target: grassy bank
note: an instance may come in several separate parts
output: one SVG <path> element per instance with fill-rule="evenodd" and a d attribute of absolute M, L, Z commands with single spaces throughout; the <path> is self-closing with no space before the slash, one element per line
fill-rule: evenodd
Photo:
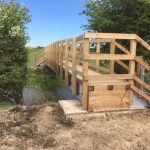
<path fill-rule="evenodd" d="M 35 63 L 35 59 L 37 55 L 43 52 L 43 48 L 27 48 L 28 55 L 28 59 L 27 64 L 28 68 L 34 66 Z"/>
<path fill-rule="evenodd" d="M 41 53 L 42 53 L 43 49 L 41 48 L 29 48 L 27 49 L 28 53 L 28 61 L 27 65 L 28 67 L 27 79 L 26 86 L 33 87 L 41 91 L 43 91 L 45 96 L 44 100 L 42 100 L 42 103 L 49 102 L 53 102 L 57 100 L 57 97 L 55 93 L 56 89 L 62 84 L 61 80 L 57 77 L 56 76 L 49 68 L 45 66 L 44 68 L 36 68 L 34 69 L 33 67 L 35 63 L 35 57 Z"/>

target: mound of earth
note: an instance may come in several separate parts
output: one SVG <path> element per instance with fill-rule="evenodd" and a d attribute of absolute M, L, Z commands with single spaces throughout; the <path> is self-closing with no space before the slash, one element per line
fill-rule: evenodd
<path fill-rule="evenodd" d="M 58 108 L 57 104 L 54 105 L 32 106 L 18 106 L 10 110 L 0 110 L 0 150 L 64 150 L 110 150 L 115 149 L 120 150 L 124 149 L 137 150 L 150 150 L 150 111 L 141 111 L 125 114 L 107 113 L 98 117 L 84 117 L 76 119 L 65 119 L 61 112 Z"/>

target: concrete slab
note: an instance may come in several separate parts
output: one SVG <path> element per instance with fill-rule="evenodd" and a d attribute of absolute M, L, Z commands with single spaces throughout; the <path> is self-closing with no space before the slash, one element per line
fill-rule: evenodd
<path fill-rule="evenodd" d="M 103 110 L 95 112 L 88 112 L 88 111 L 83 109 L 81 103 L 81 101 L 77 100 L 60 100 L 59 103 L 60 106 L 63 111 L 65 116 L 68 117 L 79 118 L 90 117 L 94 117 L 106 115 L 109 113 L 114 114 L 120 114 L 124 113 L 123 114 L 135 112 L 135 111 L 146 110 L 146 108 L 144 107 L 140 108 L 142 107 L 136 107 L 138 108 L 132 107 L 128 109 L 112 110 Z"/>
<path fill-rule="evenodd" d="M 65 115 L 71 115 L 78 114 L 82 114 L 89 113 L 87 111 L 83 109 L 80 101 L 78 100 L 60 100 L 59 103 L 64 112 Z"/>

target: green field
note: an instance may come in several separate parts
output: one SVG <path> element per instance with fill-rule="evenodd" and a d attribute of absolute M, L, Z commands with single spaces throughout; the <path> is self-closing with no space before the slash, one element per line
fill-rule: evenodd
<path fill-rule="evenodd" d="M 37 55 L 43 52 L 43 48 L 27 48 L 28 55 L 28 59 L 27 64 L 28 68 L 34 66 L 35 63 L 35 59 Z"/>

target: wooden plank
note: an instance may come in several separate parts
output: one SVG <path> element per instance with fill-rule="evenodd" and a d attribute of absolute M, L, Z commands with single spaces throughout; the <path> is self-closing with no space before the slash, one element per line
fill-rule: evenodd
<path fill-rule="evenodd" d="M 136 56 L 135 59 L 135 61 L 145 68 L 146 70 L 150 71 L 150 66 L 146 63 L 140 58 Z"/>
<path fill-rule="evenodd" d="M 119 60 L 114 61 L 117 63 L 125 69 L 129 71 L 129 66 L 126 65 L 126 64 Z"/>
<path fill-rule="evenodd" d="M 146 95 L 148 94 L 143 93 L 143 91 L 142 91 L 135 86 L 133 85 L 131 85 L 131 89 L 137 93 L 145 99 L 149 101 L 150 101 L 150 96 Z"/>
<path fill-rule="evenodd" d="M 128 49 L 124 47 L 120 44 L 117 42 L 115 42 L 116 47 L 117 47 L 121 50 L 126 54 L 130 54 L 129 50 Z"/>
<path fill-rule="evenodd" d="M 92 43 L 96 44 L 99 43 L 108 43 L 112 41 L 112 39 L 97 39 L 93 40 L 91 40 L 89 41 L 90 45 Z"/>
<path fill-rule="evenodd" d="M 133 79 L 133 75 L 127 74 L 102 74 L 98 75 L 85 75 L 84 78 L 86 80 L 92 81 L 93 80 L 97 81 L 100 80 L 107 80 L 105 81 L 110 80 L 122 80 L 129 79 Z"/>
<path fill-rule="evenodd" d="M 134 58 L 135 56 L 128 54 L 100 54 L 102 55 L 96 54 L 91 54 L 87 55 L 84 55 L 84 60 L 134 60 Z"/>
<path fill-rule="evenodd" d="M 96 38 L 111 39 L 136 39 L 136 34 L 126 34 L 112 33 L 85 33 L 84 36 L 84 38 Z"/>
<path fill-rule="evenodd" d="M 101 74 L 99 75 L 85 75 L 84 78 L 86 80 L 92 81 L 97 80 L 122 80 L 129 79 L 133 79 L 133 75 L 129 74 Z"/>
<path fill-rule="evenodd" d="M 106 95 L 94 96 L 90 96 L 89 99 L 90 99 L 89 102 L 89 111 L 94 111 L 109 110 L 118 110 L 130 108 L 129 107 L 131 103 L 130 102 L 132 97 L 129 95 L 131 95 L 130 93 L 132 92 L 128 91 L 126 93 L 116 94 Z"/>
<path fill-rule="evenodd" d="M 60 78 L 63 79 L 63 44 L 64 43 L 60 42 L 60 48 L 59 46 L 60 54 L 60 58 L 59 56 L 60 62 Z"/>
<path fill-rule="evenodd" d="M 135 59 L 136 53 L 136 48 L 137 44 L 136 40 L 131 40 L 130 43 L 130 50 L 131 54 Z M 135 60 L 130 60 L 129 65 L 129 73 L 133 75 L 135 74 Z"/>
<path fill-rule="evenodd" d="M 66 40 L 65 43 L 65 83 L 68 87 L 69 83 L 68 80 L 69 82 L 68 78 L 69 80 L 68 67 L 68 40 Z"/>
<path fill-rule="evenodd" d="M 76 89 L 78 88 L 76 88 L 77 84 L 75 83 L 77 83 L 76 79 L 77 81 L 76 76 L 76 71 L 77 59 L 76 61 L 77 55 L 77 43 L 76 38 L 73 39 L 72 48 L 72 94 L 75 95 L 76 95 L 77 91 Z"/>
<path fill-rule="evenodd" d="M 112 42 L 111 40 L 110 50 L 110 54 L 115 54 L 115 38 Z M 110 63 L 110 73 L 112 74 L 116 73 L 114 71 L 115 64 L 115 61 L 113 60 L 111 60 Z"/>
<path fill-rule="evenodd" d="M 93 86 L 98 87 L 99 86 L 103 86 L 108 85 L 106 86 L 111 85 L 119 85 L 123 86 L 130 85 L 130 82 L 126 82 L 122 80 L 119 82 L 120 81 L 116 82 L 114 81 L 116 80 L 108 81 L 110 80 L 104 81 L 99 81 L 101 82 L 94 80 L 96 81 L 89 81 L 89 86 Z"/>
<path fill-rule="evenodd" d="M 100 67 L 100 60 L 96 60 L 96 71 L 99 71 Z M 100 47 L 100 43 L 97 43 L 96 48 L 96 52 L 100 54 L 100 50 L 101 52 Z"/>
<path fill-rule="evenodd" d="M 145 88 L 150 91 L 150 85 L 147 84 L 142 80 L 136 76 L 134 76 L 133 79 L 140 84 Z"/>
<path fill-rule="evenodd" d="M 136 37 L 138 38 L 136 38 L 139 43 L 143 46 L 149 51 L 150 51 L 150 45 L 141 38 L 138 36 Z"/>
<path fill-rule="evenodd" d="M 56 63 L 57 67 L 56 65 L 57 69 L 56 67 L 57 72 L 56 70 L 57 77 L 59 74 L 59 44 L 60 43 L 56 42 Z"/>
<path fill-rule="evenodd" d="M 82 101 L 82 106 L 84 109 L 88 109 L 88 80 L 83 77 L 87 75 L 88 75 L 88 60 L 83 60 L 83 64 L 82 68 L 83 66 L 82 72 L 83 70 L 83 75 L 82 80 L 83 78 L 83 84 L 82 82 L 83 86 L 81 87 L 83 88 L 82 92 L 83 90 Z M 89 50 L 90 46 L 89 48 L 89 40 L 88 39 L 84 39 L 83 44 L 83 54 L 84 56 L 88 56 Z"/>

